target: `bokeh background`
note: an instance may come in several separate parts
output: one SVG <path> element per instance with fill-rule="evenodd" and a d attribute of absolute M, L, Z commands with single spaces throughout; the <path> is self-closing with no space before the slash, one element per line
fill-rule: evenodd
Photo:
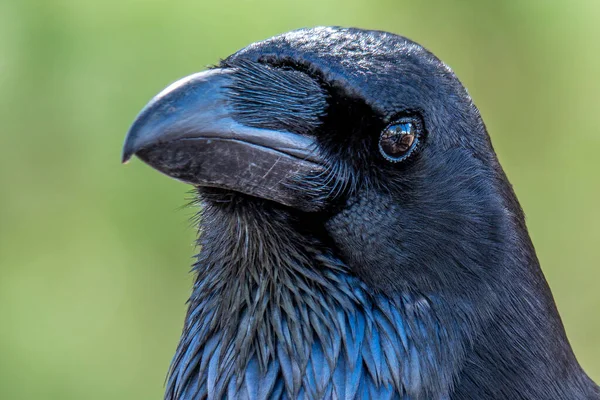
<path fill-rule="evenodd" d="M 151 170 L 138 161 L 122 167 L 119 160 L 122 141 L 130 122 L 149 98 L 175 79 L 202 69 L 249 43 L 298 27 L 321 25 L 357 26 L 398 32 L 423 44 L 450 65 L 469 90 L 484 117 L 501 160 L 527 214 L 530 231 L 577 356 L 595 381 L 600 381 L 600 150 L 600 44 L 600 1 L 487 0 L 431 1 L 368 0 L 237 1 L 167 0 L 0 0 L 0 399 L 159 399 L 162 395 L 164 378 L 179 336 L 192 279 L 189 273 L 196 229 L 188 222 L 195 210 L 183 207 L 189 200 L 188 188 Z"/>

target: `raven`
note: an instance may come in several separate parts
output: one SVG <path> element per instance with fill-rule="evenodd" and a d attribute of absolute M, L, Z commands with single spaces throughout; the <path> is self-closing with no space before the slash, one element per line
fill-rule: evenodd
<path fill-rule="evenodd" d="M 196 186 L 201 207 L 196 276 L 183 331 L 167 380 L 165 399 L 436 399 L 600 399 L 600 390 L 579 366 L 568 341 L 549 288 L 542 273 L 518 201 L 498 161 L 477 108 L 451 69 L 420 45 L 391 33 L 350 28 L 323 27 L 293 31 L 249 46 L 221 61 L 218 66 L 182 79 L 160 92 L 140 113 L 127 134 L 123 151 L 123 162 L 134 155 L 164 174 Z"/>

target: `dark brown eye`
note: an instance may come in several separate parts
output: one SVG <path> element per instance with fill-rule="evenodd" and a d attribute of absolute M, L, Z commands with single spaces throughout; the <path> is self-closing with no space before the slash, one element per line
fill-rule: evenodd
<path fill-rule="evenodd" d="M 420 122 L 414 118 L 406 118 L 388 125 L 381 134 L 379 142 L 379 148 L 381 153 L 385 159 L 391 162 L 399 162 L 404 160 L 410 156 L 415 150 L 419 144 L 422 132 Z"/>

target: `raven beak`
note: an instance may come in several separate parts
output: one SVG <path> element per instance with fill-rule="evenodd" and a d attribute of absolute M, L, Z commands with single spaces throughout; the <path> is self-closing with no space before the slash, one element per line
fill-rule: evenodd
<path fill-rule="evenodd" d="M 168 87 L 151 100 L 140 113 L 130 128 L 123 147 L 122 159 L 125 163 L 135 154 L 146 163 L 164 174 L 196 186 L 222 188 L 270 200 L 306 211 L 317 211 L 317 205 L 309 203 L 290 188 L 298 179 L 323 172 L 325 162 L 318 153 L 315 140 L 309 136 L 243 125 L 235 120 L 230 102 L 233 69 L 213 69 L 183 78 Z"/>

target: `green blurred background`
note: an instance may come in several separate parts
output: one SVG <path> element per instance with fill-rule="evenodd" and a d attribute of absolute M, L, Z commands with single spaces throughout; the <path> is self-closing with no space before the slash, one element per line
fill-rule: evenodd
<path fill-rule="evenodd" d="M 164 378 L 181 329 L 192 278 L 189 273 L 195 232 L 189 221 L 195 210 L 182 207 L 189 200 L 188 187 L 160 175 L 137 160 L 125 167 L 119 161 L 122 141 L 130 122 L 149 98 L 175 79 L 202 69 L 249 43 L 298 27 L 320 25 L 347 25 L 393 31 L 422 43 L 450 65 L 470 91 L 487 124 L 496 149 L 527 214 L 531 234 L 578 358 L 594 380 L 600 381 L 600 202 L 600 114 L 598 98 L 600 91 L 600 1 L 492 1 L 304 0 L 300 1 L 102 0 L 0 0 L 0 399 L 158 399 L 162 396 Z"/>

